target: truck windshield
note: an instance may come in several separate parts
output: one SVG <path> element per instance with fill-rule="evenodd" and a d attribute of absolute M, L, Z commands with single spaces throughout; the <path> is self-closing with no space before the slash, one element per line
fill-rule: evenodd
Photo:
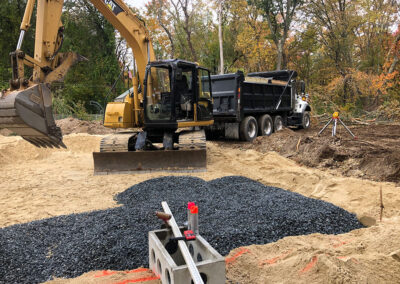
<path fill-rule="evenodd" d="M 171 106 L 172 102 L 171 97 L 171 90 L 170 69 L 166 67 L 151 67 L 150 71 L 148 74 L 146 99 L 147 99 L 146 111 L 146 115 L 148 120 L 171 120 Z"/>

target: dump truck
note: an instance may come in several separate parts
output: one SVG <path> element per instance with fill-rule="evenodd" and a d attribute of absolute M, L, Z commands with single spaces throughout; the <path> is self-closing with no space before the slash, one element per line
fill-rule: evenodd
<path fill-rule="evenodd" d="M 267 136 L 285 127 L 310 128 L 310 114 L 311 108 L 307 101 L 308 97 L 305 91 L 305 85 L 304 81 L 296 81 L 297 72 L 292 70 L 277 71 L 249 73 L 246 77 L 242 71 L 229 74 L 211 76 L 212 93 L 213 101 L 213 112 L 214 124 L 207 127 L 206 132 L 208 139 L 213 139 L 219 137 L 238 140 L 248 141 L 252 141 L 258 136 Z"/>

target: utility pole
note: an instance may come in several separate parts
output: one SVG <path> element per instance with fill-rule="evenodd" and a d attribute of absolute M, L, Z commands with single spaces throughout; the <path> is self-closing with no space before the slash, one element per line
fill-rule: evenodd
<path fill-rule="evenodd" d="M 218 14 L 219 20 L 219 40 L 220 58 L 220 74 L 224 74 L 224 64 L 223 45 L 223 40 L 222 21 L 222 5 L 224 0 L 218 0 L 219 2 Z"/>

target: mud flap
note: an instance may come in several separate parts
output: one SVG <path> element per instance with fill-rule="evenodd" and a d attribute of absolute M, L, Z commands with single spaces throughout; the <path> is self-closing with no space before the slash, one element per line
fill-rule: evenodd
<path fill-rule="evenodd" d="M 120 174 L 157 171 L 184 172 L 192 172 L 205 171 L 207 162 L 206 155 L 206 149 L 197 149 L 193 150 L 169 150 L 147 151 L 115 152 L 93 152 L 94 166 L 94 171 L 95 175 L 108 174 Z"/>
<path fill-rule="evenodd" d="M 38 147 L 54 147 L 59 148 L 60 146 L 66 148 L 65 144 L 62 141 L 62 136 L 61 129 L 57 127 L 53 118 L 51 93 L 47 84 L 39 84 L 25 90 L 12 92 L 6 95 L 0 96 L 0 128 L 6 128 Z"/>

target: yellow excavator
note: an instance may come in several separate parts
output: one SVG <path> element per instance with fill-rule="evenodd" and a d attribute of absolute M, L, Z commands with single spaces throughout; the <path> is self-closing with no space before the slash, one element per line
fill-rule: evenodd
<path fill-rule="evenodd" d="M 108 103 L 105 111 L 104 126 L 122 130 L 101 140 L 100 151 L 93 153 L 95 174 L 122 173 L 136 171 L 169 170 L 200 170 L 206 168 L 206 151 L 203 127 L 213 124 L 210 71 L 195 63 L 177 59 L 156 61 L 149 33 L 144 24 L 129 8 L 123 1 L 119 0 L 89 0 L 126 40 L 133 53 L 136 62 L 132 82 L 133 87 L 117 98 L 115 102 Z M 62 134 L 53 117 L 50 84 L 55 81 L 62 80 L 70 67 L 85 58 L 75 53 L 60 53 L 64 29 L 61 19 L 64 0 L 28 0 L 21 26 L 21 31 L 16 50 L 10 54 L 12 70 L 12 76 L 9 89 L 0 93 L 0 128 L 7 128 L 37 147 L 66 147 L 62 141 Z M 35 49 L 33 58 L 23 52 L 21 48 L 25 33 L 28 30 L 35 3 L 37 12 L 36 19 Z M 33 68 L 33 75 L 29 78 L 25 78 L 24 70 L 26 66 Z"/>

